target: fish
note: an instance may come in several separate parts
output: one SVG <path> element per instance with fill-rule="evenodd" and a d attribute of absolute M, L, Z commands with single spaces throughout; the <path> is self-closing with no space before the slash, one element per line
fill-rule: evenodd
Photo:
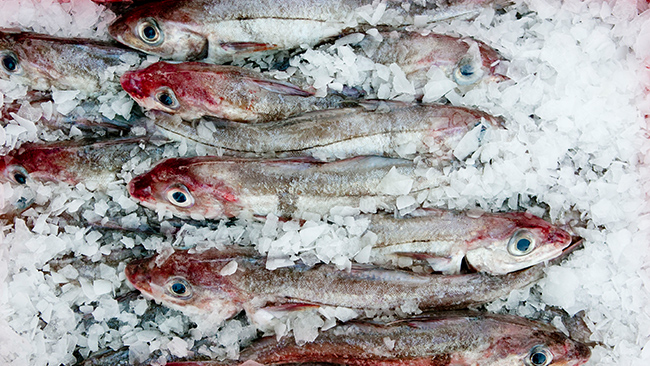
<path fill-rule="evenodd" d="M 156 145 L 155 139 L 151 139 L 146 138 L 128 138 L 99 140 L 91 139 L 76 141 L 60 141 L 52 143 L 38 143 L 26 144 L 4 156 L 0 156 L 0 182 L 10 182 L 17 185 L 27 185 L 31 182 L 61 182 L 73 185 L 83 183 L 89 189 L 101 189 L 118 180 L 117 174 L 122 170 L 124 164 L 132 160 L 136 154 L 141 154 L 143 161 L 149 158 L 156 160 L 160 159 L 164 149 Z"/>
<path fill-rule="evenodd" d="M 404 218 L 386 214 L 365 215 L 369 220 L 368 231 L 377 235 L 377 243 L 373 246 L 372 253 L 376 260 L 406 256 L 427 260 L 433 270 L 448 274 L 459 274 L 464 263 L 477 271 L 493 274 L 504 274 L 523 269 L 559 256 L 572 243 L 572 237 L 568 232 L 534 215 L 524 212 L 507 212 L 491 213 L 476 211 L 460 211 L 429 208 L 417 210 Z"/>
<path fill-rule="evenodd" d="M 387 323 L 358 321 L 342 324 L 323 332 L 312 342 L 299 344 L 291 337 L 277 338 L 273 336 L 268 336 L 256 341 L 241 352 L 238 361 L 202 361 L 168 362 L 167 366 L 193 366 L 242 365 L 322 364 L 355 365 L 420 365 L 535 366 L 576 366 L 585 364 L 592 354 L 588 346 L 570 338 L 551 325 L 530 320 L 517 316 L 474 311 L 456 311 L 431 314 Z"/>
<path fill-rule="evenodd" d="M 279 2 L 271 0 L 164 0 L 138 6 L 117 18 L 109 27 L 109 34 L 117 41 L 135 49 L 167 59 L 188 61 L 205 60 L 215 63 L 222 63 L 258 52 L 295 48 L 303 44 L 313 45 L 324 39 L 336 36 L 345 30 L 356 26 L 360 22 L 376 22 L 372 19 L 362 19 L 387 13 L 391 15 L 391 25 L 397 25 L 413 23 L 413 15 L 426 15 L 433 21 L 474 14 L 486 6 L 501 6 L 504 1 L 482 0 L 464 0 L 426 3 L 414 2 L 402 7 L 404 1 L 390 0 L 376 4 L 371 0 L 285 0 Z"/>
<path fill-rule="evenodd" d="M 470 132 L 476 130 L 477 144 L 489 139 L 491 132 L 505 128 L 503 119 L 475 109 L 436 104 L 407 103 L 380 101 L 365 101 L 353 106 L 311 112 L 279 121 L 254 124 L 248 124 L 205 118 L 190 122 L 162 113 L 151 116 L 164 135 L 173 140 L 186 141 L 221 149 L 224 155 L 245 157 L 250 155 L 270 157 L 310 156 L 323 161 L 329 161 L 363 155 L 376 155 L 388 157 L 409 157 L 416 154 L 438 161 L 452 159 L 454 150 L 462 139 Z"/>
<path fill-rule="evenodd" d="M 202 252 L 179 250 L 167 255 L 155 255 L 149 258 L 133 260 L 126 265 L 125 274 L 128 281 L 147 298 L 190 316 L 193 321 L 217 325 L 244 310 L 250 319 L 256 319 L 255 314 L 266 307 L 291 306 L 303 304 L 319 306 L 339 306 L 354 309 L 395 310 L 407 303 L 416 305 L 423 310 L 439 310 L 460 309 L 489 302 L 509 294 L 512 290 L 524 287 L 540 279 L 544 275 L 545 264 L 539 264 L 523 270 L 503 275 L 492 275 L 480 272 L 459 275 L 425 274 L 370 265 L 353 264 L 350 271 L 343 271 L 330 264 L 318 264 L 312 267 L 299 264 L 270 271 L 266 269 L 266 259 L 254 250 L 246 247 L 227 247 L 223 250 L 211 249 Z M 575 248 L 575 243 L 564 251 L 568 253 Z"/>
<path fill-rule="evenodd" d="M 417 175 L 416 166 L 411 160 L 366 156 L 325 163 L 309 158 L 273 159 L 252 159 L 205 156 L 188 158 L 169 158 L 159 163 L 149 171 L 133 178 L 128 184 L 129 194 L 144 206 L 158 211 L 164 209 L 182 217 L 190 217 L 194 219 L 224 219 L 249 213 L 258 216 L 274 215 L 288 217 L 303 212 L 326 214 L 334 206 L 358 206 L 362 197 L 374 197 L 390 206 L 394 198 L 389 187 L 381 183 L 391 170 L 409 180 L 411 193 L 424 190 L 434 184 Z"/>
<path fill-rule="evenodd" d="M 308 111 L 337 107 L 343 99 L 335 95 L 321 98 L 292 84 L 271 78 L 253 70 L 235 66 L 216 65 L 198 62 L 169 63 L 158 62 L 140 70 L 135 70 L 124 73 L 120 79 L 122 87 L 142 108 L 158 110 L 177 115 L 184 120 L 192 120 L 207 116 L 241 122 L 263 122 L 282 119 Z"/>
<path fill-rule="evenodd" d="M 112 44 L 89 39 L 67 38 L 59 38 L 47 35 L 22 32 L 11 32 L 6 31 L 0 33 L 0 77 L 6 80 L 14 80 L 34 90 L 50 91 L 54 89 L 63 90 L 79 90 L 90 95 L 98 95 L 109 91 L 116 92 L 120 91 L 119 75 L 128 69 L 140 63 L 140 55 L 136 51 Z"/>
<path fill-rule="evenodd" d="M 495 50 L 483 42 L 469 37 L 457 37 L 434 33 L 423 34 L 418 32 L 398 31 L 381 32 L 376 36 L 366 35 L 364 39 L 355 46 L 360 54 L 364 54 L 374 62 L 386 65 L 397 64 L 413 84 L 417 94 L 421 97 L 422 93 L 417 91 L 423 89 L 429 80 L 427 74 L 433 66 L 440 68 L 448 79 L 453 81 L 460 87 L 470 87 L 483 82 L 498 82 L 508 80 L 507 76 L 500 73 L 500 68 L 506 60 Z"/>

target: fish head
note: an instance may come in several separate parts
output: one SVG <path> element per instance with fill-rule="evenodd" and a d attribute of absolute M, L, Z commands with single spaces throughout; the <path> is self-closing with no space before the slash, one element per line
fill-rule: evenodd
<path fill-rule="evenodd" d="M 43 53 L 47 54 L 47 51 L 43 52 L 41 43 L 32 41 L 26 34 L 16 33 L 18 34 L 10 33 L 0 32 L 0 78 L 7 80 L 13 80 L 23 85 L 27 85 L 33 89 L 42 90 L 48 88 L 52 77 L 47 71 L 54 69 L 47 67 L 49 62 L 48 57 L 42 57 Z"/>
<path fill-rule="evenodd" d="M 32 181 L 62 181 L 74 184 L 78 183 L 79 178 L 74 173 L 67 165 L 70 160 L 65 158 L 68 152 L 61 148 L 56 147 L 29 145 L 22 146 L 7 156 L 0 157 L 0 181 L 9 182 L 20 185 L 25 185 Z"/>
<path fill-rule="evenodd" d="M 144 4 L 118 17 L 109 27 L 109 33 L 114 39 L 123 44 L 146 53 L 159 56 L 164 59 L 185 60 L 193 60 L 206 58 L 208 50 L 208 39 L 192 30 L 195 23 L 194 16 L 178 8 L 180 1 L 174 0 Z"/>
<path fill-rule="evenodd" d="M 186 62 L 178 64 L 159 62 L 151 65 L 144 69 L 125 72 L 120 80 L 123 89 L 143 108 L 151 110 L 159 110 L 171 114 L 175 114 L 186 120 L 195 119 L 207 114 L 214 115 L 221 118 L 220 111 L 221 104 L 218 92 L 212 92 L 221 85 L 227 85 L 229 89 L 234 84 L 224 82 L 222 74 L 214 69 L 221 69 L 220 65 L 214 65 L 197 62 Z M 227 80 L 233 82 L 237 80 Z"/>
<path fill-rule="evenodd" d="M 524 318 L 517 318 L 505 315 L 505 319 L 511 318 L 511 324 L 501 329 L 502 332 L 482 355 L 484 364 L 539 366 L 578 366 L 587 362 L 592 354 L 588 346 L 570 338 L 552 326 L 545 324 L 528 320 Z"/>
<path fill-rule="evenodd" d="M 148 172 L 133 178 L 128 185 L 129 194 L 144 206 L 156 210 L 167 210 L 181 217 L 190 217 L 198 219 L 217 219 L 236 216 L 238 212 L 237 199 L 233 189 L 218 179 L 219 171 L 211 172 L 211 177 L 203 178 L 196 175 L 193 170 L 194 164 L 203 160 L 199 158 L 170 158 L 161 162 Z"/>
<path fill-rule="evenodd" d="M 572 238 L 570 234 L 564 230 L 547 222 L 540 218 L 525 212 L 504 213 L 482 233 L 477 240 L 485 241 L 482 245 L 476 245 L 466 253 L 467 262 L 478 271 L 496 274 L 504 274 L 520 270 L 557 257 L 571 244 Z"/>
<path fill-rule="evenodd" d="M 494 49 L 482 42 L 470 39 L 464 39 L 462 40 L 469 45 L 466 53 L 460 57 L 452 72 L 453 80 L 460 86 L 467 86 L 476 84 L 482 81 L 498 82 L 510 79 L 502 73 L 503 64 L 506 60 Z"/>
<path fill-rule="evenodd" d="M 176 252 L 156 255 L 152 257 L 134 260 L 128 263 L 125 269 L 125 274 L 128 281 L 146 297 L 185 314 L 206 317 L 218 323 L 231 317 L 241 310 L 236 292 L 227 280 L 227 276 L 221 276 L 218 271 L 232 259 L 220 260 L 218 253 L 212 258 L 205 258 L 204 253 L 189 253 L 185 250 Z"/>

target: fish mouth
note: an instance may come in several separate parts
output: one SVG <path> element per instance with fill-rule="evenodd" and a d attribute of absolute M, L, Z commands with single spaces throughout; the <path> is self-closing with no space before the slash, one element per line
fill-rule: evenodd
<path fill-rule="evenodd" d="M 139 75 L 137 71 L 126 71 L 120 78 L 120 83 L 123 89 L 132 97 L 137 100 L 143 100 L 146 96 L 145 92 L 141 86 L 142 84 Z"/>
<path fill-rule="evenodd" d="M 135 176 L 128 184 L 127 187 L 130 196 L 137 200 L 141 202 L 153 202 L 154 198 L 152 194 L 152 181 L 145 176 Z"/>
<path fill-rule="evenodd" d="M 123 44 L 128 45 L 123 39 L 122 34 L 125 34 L 130 31 L 130 30 L 124 17 L 118 17 L 115 21 L 108 26 L 108 32 L 111 37 L 117 41 Z"/>
<path fill-rule="evenodd" d="M 151 293 L 152 289 L 150 284 L 152 279 L 147 270 L 149 268 L 149 264 L 150 260 L 146 259 L 137 259 L 129 262 L 125 268 L 125 275 L 127 280 L 137 289 L 144 293 Z"/>

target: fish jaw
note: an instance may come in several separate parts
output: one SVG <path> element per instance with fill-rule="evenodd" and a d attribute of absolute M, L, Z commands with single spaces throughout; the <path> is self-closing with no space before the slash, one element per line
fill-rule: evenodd
<path fill-rule="evenodd" d="M 171 0 L 145 4 L 117 18 L 108 28 L 108 32 L 114 39 L 123 44 L 146 53 L 159 56 L 164 59 L 180 60 L 196 60 L 206 58 L 208 50 L 208 40 L 203 36 L 194 32 L 190 29 L 193 24 L 191 14 L 180 13 L 176 8 L 182 1 Z M 139 35 L 139 30 L 146 21 L 156 26 L 161 38 L 157 43 L 147 43 Z M 165 15 L 173 13 L 180 21 L 166 19 Z"/>

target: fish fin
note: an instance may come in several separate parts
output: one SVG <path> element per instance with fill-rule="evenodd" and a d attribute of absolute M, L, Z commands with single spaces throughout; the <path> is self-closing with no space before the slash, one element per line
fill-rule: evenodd
<path fill-rule="evenodd" d="M 385 281 L 409 283 L 419 283 L 423 284 L 429 281 L 429 277 L 416 274 L 409 271 L 393 270 L 383 268 L 372 265 L 353 263 L 350 271 L 348 275 L 355 278 L 373 281 Z"/>
<path fill-rule="evenodd" d="M 274 93 L 306 97 L 314 95 L 314 94 L 304 90 L 293 84 L 286 82 L 272 80 L 251 78 L 247 78 L 247 81 L 252 83 L 256 85 L 261 88 Z"/>
<path fill-rule="evenodd" d="M 428 263 L 434 271 L 441 272 L 445 274 L 459 274 L 460 272 L 462 261 L 464 256 L 462 255 L 453 255 L 449 257 L 442 257 L 432 256 L 425 258 Z"/>
<path fill-rule="evenodd" d="M 240 53 L 249 53 L 258 52 L 276 49 L 278 45 L 264 43 L 248 42 L 224 42 L 226 43 L 221 43 L 221 47 L 225 50 L 229 52 Z"/>

